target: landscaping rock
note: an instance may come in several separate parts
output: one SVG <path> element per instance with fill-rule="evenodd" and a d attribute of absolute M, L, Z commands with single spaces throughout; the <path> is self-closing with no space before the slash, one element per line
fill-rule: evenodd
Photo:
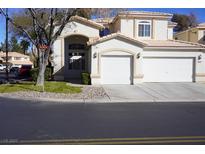
<path fill-rule="evenodd" d="M 56 93 L 46 92 L 28 91 L 22 91 L 10 93 L 0 93 L 0 96 L 9 97 L 27 98 L 35 99 L 36 98 L 42 98 L 46 99 L 46 98 L 50 99 L 54 98 L 55 99 L 68 99 L 73 100 L 84 99 L 82 100 L 88 99 L 90 100 L 100 98 L 106 98 L 108 97 L 105 91 L 102 87 L 90 86 L 83 86 L 82 91 L 81 93 L 72 94 Z"/>

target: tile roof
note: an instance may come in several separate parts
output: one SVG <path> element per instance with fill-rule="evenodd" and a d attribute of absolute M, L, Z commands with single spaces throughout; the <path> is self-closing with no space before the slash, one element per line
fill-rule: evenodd
<path fill-rule="evenodd" d="M 92 19 L 92 21 L 99 23 L 108 23 L 113 22 L 111 21 L 115 18 L 113 17 L 109 17 L 111 18 L 100 18 Z"/>
<path fill-rule="evenodd" d="M 178 24 L 176 22 L 168 21 L 168 26 L 170 26 L 174 27 Z"/>
<path fill-rule="evenodd" d="M 205 50 L 205 46 L 201 44 L 197 43 L 190 42 L 177 40 L 143 40 L 143 42 L 147 44 L 147 47 L 161 47 L 176 48 L 197 48 L 195 49 L 201 48 L 199 49 L 204 48 Z"/>
<path fill-rule="evenodd" d="M 147 45 L 145 43 L 138 40 L 125 35 L 121 33 L 112 33 L 112 34 L 105 36 L 97 38 L 91 39 L 89 40 L 87 44 L 90 45 L 96 44 L 104 41 L 118 37 L 131 41 L 142 45 L 145 46 Z"/>
<path fill-rule="evenodd" d="M 123 11 L 118 13 L 120 16 L 121 14 L 125 15 L 123 14 L 129 15 L 127 14 L 132 15 L 154 15 L 161 16 L 159 15 L 168 16 L 172 16 L 173 14 L 161 12 L 157 12 L 143 11 Z"/>
<path fill-rule="evenodd" d="M 11 61 L 7 61 L 13 64 L 20 65 L 33 65 L 33 63 L 29 60 L 23 60 L 25 61 L 17 60 L 13 60 Z"/>
<path fill-rule="evenodd" d="M 197 43 L 183 41 L 175 40 L 140 40 L 133 38 L 132 38 L 121 33 L 115 33 L 99 38 L 90 39 L 87 44 L 90 45 L 96 44 L 104 41 L 112 39 L 118 37 L 123 38 L 130 41 L 137 43 L 141 45 L 145 48 L 168 48 L 172 49 L 175 48 L 197 49 L 205 49 L 205 46 L 201 44 Z"/>
<path fill-rule="evenodd" d="M 76 16 L 72 16 L 70 19 L 70 21 L 78 21 L 82 22 L 95 26 L 99 28 L 103 28 L 105 27 L 101 24 L 94 21 L 90 20 L 86 18 L 85 18 L 75 15 Z"/>
<path fill-rule="evenodd" d="M 26 55 L 16 52 L 8 52 L 8 56 L 15 57 L 28 57 L 30 56 Z M 6 56 L 6 52 L 0 51 L 0 57 L 5 57 Z"/>
<path fill-rule="evenodd" d="M 123 12 L 119 12 L 112 21 L 113 24 L 118 18 L 129 18 L 127 17 L 134 18 L 136 17 L 139 18 L 137 17 L 142 18 L 140 17 L 147 18 L 155 18 L 166 19 L 170 20 L 173 15 L 174 14 L 160 12 L 156 12 L 142 11 L 121 11 Z"/>

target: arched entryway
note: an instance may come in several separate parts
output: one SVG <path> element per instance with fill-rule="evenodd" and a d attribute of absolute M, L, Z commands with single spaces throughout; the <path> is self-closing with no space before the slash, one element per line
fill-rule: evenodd
<path fill-rule="evenodd" d="M 64 75 L 64 79 L 68 81 L 71 80 L 79 80 L 82 72 L 89 72 L 90 68 L 89 57 L 90 57 L 89 48 L 87 45 L 89 38 L 81 35 L 72 35 L 67 37 L 66 37 L 64 41 L 65 41 L 65 58 L 64 63 L 65 61 Z"/>

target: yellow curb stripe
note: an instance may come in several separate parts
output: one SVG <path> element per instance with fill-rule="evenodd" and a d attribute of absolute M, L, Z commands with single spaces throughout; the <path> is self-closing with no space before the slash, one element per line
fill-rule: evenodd
<path fill-rule="evenodd" d="M 112 145 L 127 144 L 164 144 L 168 143 L 166 144 L 171 143 L 203 143 L 201 142 L 205 143 L 205 140 L 163 140 L 159 141 L 160 140 L 156 141 L 128 141 L 122 142 L 124 141 L 116 142 L 91 142 L 79 143 L 77 144 L 92 145 L 103 145 L 101 144 L 105 145 L 109 145 L 107 144 Z M 66 142 L 65 144 L 67 144 Z"/>
<path fill-rule="evenodd" d="M 111 141 L 129 141 L 146 140 L 164 140 L 181 139 L 205 139 L 205 136 L 180 136 L 176 137 L 152 137 L 136 138 L 105 138 L 89 139 L 63 139 L 51 140 L 53 139 L 49 140 L 24 140 L 16 141 L 19 143 L 43 143 L 48 142 L 46 143 L 59 142 L 90 142 Z"/>

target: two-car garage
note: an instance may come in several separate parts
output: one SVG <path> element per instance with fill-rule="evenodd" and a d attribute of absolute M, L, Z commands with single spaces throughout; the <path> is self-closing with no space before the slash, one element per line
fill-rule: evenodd
<path fill-rule="evenodd" d="M 194 58 L 188 57 L 146 57 L 142 60 L 143 82 L 194 82 L 195 67 L 194 62 L 195 64 Z M 104 84 L 132 84 L 133 82 L 133 65 L 132 56 L 117 56 L 111 55 L 113 56 L 102 56 L 101 59 L 101 83 Z"/>
<path fill-rule="evenodd" d="M 91 80 L 92 84 L 137 84 L 145 82 L 203 82 L 205 78 L 205 71 L 204 50 L 200 45 L 196 45 L 174 41 L 168 40 L 160 41 L 156 40 L 149 41 L 148 43 L 144 44 L 145 41 L 140 42 L 136 40 L 129 38 L 120 34 L 114 34 L 101 39 L 93 43 L 92 50 L 93 57 L 92 62 Z"/>

